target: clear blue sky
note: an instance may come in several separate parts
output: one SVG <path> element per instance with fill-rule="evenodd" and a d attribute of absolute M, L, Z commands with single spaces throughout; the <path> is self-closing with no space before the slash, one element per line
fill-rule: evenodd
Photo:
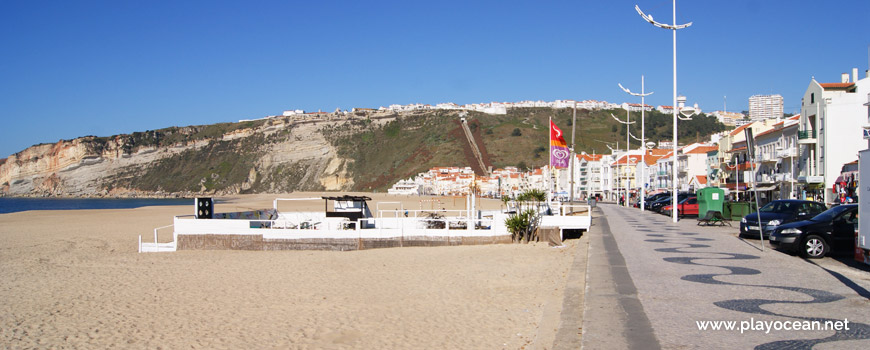
<path fill-rule="evenodd" d="M 617 83 L 640 91 L 640 75 L 645 74 L 650 105 L 672 105 L 671 32 L 645 23 L 632 7 L 636 4 L 662 22 L 671 23 L 671 2 L 658 0 L 540 1 L 192 1 L 79 1 L 7 0 L 0 3 L 0 119 L 0 159 L 32 145 L 89 135 L 105 136 L 176 126 L 216 123 L 279 114 L 285 109 L 325 110 L 386 106 L 392 104 L 455 102 L 459 104 L 496 101 L 579 99 L 640 102 L 619 90 Z M 729 111 L 747 110 L 749 95 L 782 94 L 786 113 L 799 112 L 800 98 L 814 75 L 819 82 L 838 82 L 842 73 L 858 67 L 862 77 L 868 66 L 870 0 L 809 1 L 801 0 L 678 0 L 677 23 L 694 22 L 694 26 L 678 32 L 678 91 L 706 111 L 721 110 L 726 95 Z"/>

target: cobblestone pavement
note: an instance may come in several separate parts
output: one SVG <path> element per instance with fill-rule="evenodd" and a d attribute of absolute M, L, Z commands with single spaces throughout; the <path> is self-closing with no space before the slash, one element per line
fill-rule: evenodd
<path fill-rule="evenodd" d="M 609 228 L 597 245 L 594 237 L 590 240 L 583 342 L 585 348 L 593 348 L 589 342 L 602 338 L 593 318 L 611 299 L 612 313 L 619 314 L 616 321 L 601 321 L 615 323 L 621 334 L 608 334 L 615 340 L 593 343 L 597 347 L 606 346 L 631 347 L 678 349 L 869 349 L 870 344 L 870 273 L 864 266 L 852 267 L 832 258 L 810 261 L 767 248 L 762 252 L 758 241 L 737 238 L 737 228 L 696 226 L 697 220 L 689 218 L 673 224 L 670 217 L 604 203 L 597 211 Z M 617 287 L 616 292 L 630 295 L 597 294 L 589 288 L 601 287 L 601 280 L 615 276 L 598 276 L 603 268 L 593 265 L 593 256 L 607 248 L 599 243 L 612 234 L 636 291 Z M 643 322 L 638 328 L 629 324 L 635 317 L 648 318 L 655 338 L 640 344 L 634 332 L 644 333 Z M 636 297 L 643 310 L 628 310 L 619 300 Z M 721 321 L 719 330 L 712 329 L 715 321 Z M 833 329 L 807 329 L 827 326 Z M 589 234 L 596 235 L 594 228 Z"/>

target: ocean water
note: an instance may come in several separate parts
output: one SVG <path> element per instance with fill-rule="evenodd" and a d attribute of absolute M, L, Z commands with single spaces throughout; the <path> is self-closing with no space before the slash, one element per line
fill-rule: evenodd
<path fill-rule="evenodd" d="M 193 205 L 193 199 L 119 199 L 89 198 L 85 199 L 47 198 L 10 198 L 0 197 L 0 214 L 32 210 L 66 210 L 89 209 L 127 209 L 148 206 L 177 205 Z"/>

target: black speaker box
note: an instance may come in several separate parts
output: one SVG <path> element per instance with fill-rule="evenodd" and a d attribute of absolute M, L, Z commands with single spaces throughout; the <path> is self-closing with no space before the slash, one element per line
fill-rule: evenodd
<path fill-rule="evenodd" d="M 212 198 L 195 198 L 195 213 L 197 219 L 212 219 L 214 212 L 214 203 Z"/>

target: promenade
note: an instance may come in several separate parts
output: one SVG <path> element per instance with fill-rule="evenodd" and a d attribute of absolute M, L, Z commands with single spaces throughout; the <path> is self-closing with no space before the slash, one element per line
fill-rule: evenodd
<path fill-rule="evenodd" d="M 828 258 L 815 261 L 806 260 L 770 249 L 760 250 L 759 240 L 737 238 L 737 227 L 697 227 L 695 218 L 687 218 L 672 224 L 670 217 L 611 204 L 600 204 L 594 213 L 593 226 L 587 234 L 589 239 L 580 343 L 587 349 L 717 349 L 868 349 L 870 345 L 870 274 L 866 267 L 849 264 L 848 257 Z M 560 343 L 576 342 L 576 338 L 560 332 L 553 347 L 561 349 Z M 572 315 L 578 311 L 565 304 L 562 313 Z M 809 330 L 819 324 L 823 329 Z"/>

